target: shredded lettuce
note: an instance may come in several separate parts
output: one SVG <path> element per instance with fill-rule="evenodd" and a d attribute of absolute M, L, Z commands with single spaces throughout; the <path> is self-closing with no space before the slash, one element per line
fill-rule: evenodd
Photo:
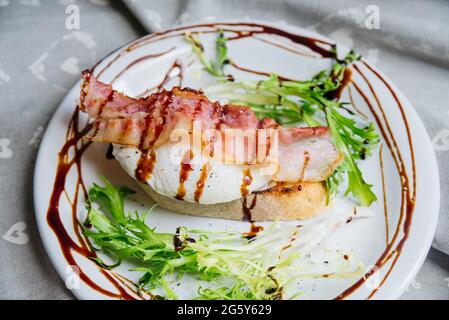
<path fill-rule="evenodd" d="M 154 207 L 145 213 L 125 213 L 124 198 L 133 192 L 127 187 L 116 187 L 103 178 L 104 186 L 95 184 L 90 188 L 86 206 L 88 213 L 83 231 L 85 235 L 91 239 L 95 247 L 116 259 L 116 263 L 108 266 L 100 257 L 93 260 L 104 268 L 114 268 L 127 259 L 138 265 L 131 270 L 143 272 L 138 284 L 138 290 L 144 292 L 161 289 L 167 299 L 177 299 L 178 295 L 170 286 L 172 276 L 176 274 L 177 279 L 185 274 L 189 274 L 208 284 L 198 288 L 197 299 L 279 299 L 285 297 L 285 288 L 297 278 L 318 277 L 322 276 L 311 271 L 315 265 L 306 259 L 315 244 L 323 240 L 335 226 L 345 224 L 332 221 L 313 228 L 285 225 L 276 222 L 250 239 L 245 238 L 240 232 L 214 232 L 189 229 L 185 227 L 178 227 L 175 233 L 160 233 L 146 225 L 145 220 Z M 334 276 L 351 277 L 361 274 L 359 268 L 351 270 L 345 267 Z"/>

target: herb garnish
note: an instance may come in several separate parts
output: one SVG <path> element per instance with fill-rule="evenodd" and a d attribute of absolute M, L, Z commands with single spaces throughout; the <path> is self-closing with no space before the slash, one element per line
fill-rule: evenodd
<path fill-rule="evenodd" d="M 167 298 L 177 300 L 178 296 L 172 287 L 173 281 L 179 281 L 184 274 L 189 274 L 200 280 L 208 281 L 207 286 L 199 286 L 197 299 L 279 299 L 284 293 L 284 288 L 299 278 L 320 277 L 320 274 L 307 273 L 310 267 L 300 260 L 308 255 L 309 245 L 302 250 L 299 243 L 292 241 L 292 236 L 296 237 L 298 232 L 297 227 L 289 226 L 281 226 L 277 222 L 259 233 L 252 240 L 247 239 L 239 232 L 212 232 L 188 229 L 184 227 L 177 228 L 175 234 L 158 232 L 146 225 L 145 221 L 154 207 L 144 213 L 125 213 L 124 203 L 125 197 L 135 192 L 126 187 L 116 187 L 104 178 L 104 186 L 95 184 L 88 190 L 89 197 L 86 202 L 88 213 L 83 230 L 84 234 L 92 240 L 93 245 L 118 261 L 110 267 L 99 257 L 93 260 L 103 268 L 110 269 L 117 266 L 124 260 L 131 260 L 139 266 L 131 270 L 144 272 L 138 283 L 138 292 L 146 292 L 152 290 L 162 290 Z M 334 277 L 352 277 L 360 275 L 364 268 L 360 265 L 353 271 L 344 271 L 349 268 L 346 260 L 340 258 L 341 265 Z M 292 244 L 288 251 L 284 249 L 287 243 Z"/>
<path fill-rule="evenodd" d="M 223 70 L 224 64 L 208 62 L 205 56 L 203 47 L 199 40 L 188 34 L 186 37 L 192 45 L 193 49 L 207 72 L 219 78 L 219 82 L 206 90 L 206 94 L 227 99 L 232 103 L 244 105 L 251 107 L 259 118 L 272 118 L 282 125 L 297 124 L 307 126 L 315 126 L 324 125 L 328 126 L 336 146 L 345 157 L 342 163 L 326 181 L 328 192 L 328 200 L 337 194 L 340 186 L 346 175 L 348 184 L 344 195 L 352 194 L 357 201 L 363 206 L 368 206 L 378 199 L 372 190 L 372 186 L 365 181 L 358 165 L 358 160 L 364 160 L 371 155 L 379 142 L 379 136 L 375 130 L 373 123 L 367 123 L 366 119 L 358 116 L 347 108 L 348 103 L 337 101 L 331 97 L 342 85 L 345 70 L 354 62 L 360 60 L 360 56 L 350 51 L 343 60 L 338 59 L 335 47 L 334 50 L 334 64 L 331 70 L 318 72 L 312 79 L 304 81 L 280 80 L 276 74 L 272 74 L 268 79 L 259 81 L 226 81 Z M 216 61 L 228 61 L 226 42 L 223 31 L 219 31 L 217 41 L 218 54 Z"/>

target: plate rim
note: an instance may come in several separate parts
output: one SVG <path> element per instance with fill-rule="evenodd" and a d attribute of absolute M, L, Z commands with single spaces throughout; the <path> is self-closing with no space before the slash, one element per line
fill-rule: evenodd
<path fill-rule="evenodd" d="M 431 224 L 427 225 L 427 234 L 417 259 L 408 273 L 405 280 L 395 287 L 384 293 L 387 299 L 397 299 L 403 294 L 421 268 L 427 256 L 432 244 L 438 223 L 441 195 L 439 168 L 437 158 L 431 142 L 429 134 L 422 120 L 413 105 L 397 86 L 380 70 L 374 64 L 367 63 L 383 76 L 388 84 L 392 86 L 393 91 L 399 95 L 399 99 L 407 104 L 407 110 L 412 112 L 411 116 L 408 114 L 406 119 L 418 120 L 415 124 L 427 135 L 423 136 L 426 147 L 432 152 L 426 152 L 429 162 L 429 166 L 436 178 L 433 186 L 437 190 L 433 204 L 436 218 L 432 220 Z M 46 225 L 41 223 L 41 214 L 46 222 L 46 210 L 39 214 L 39 203 L 43 201 L 39 199 L 36 193 L 38 181 L 36 177 L 41 168 L 43 155 L 42 146 L 44 141 L 48 140 L 50 133 L 48 129 L 56 119 L 55 115 L 80 86 L 81 80 L 78 80 L 74 85 L 67 93 L 55 109 L 45 129 L 37 155 L 33 175 L 33 206 L 40 239 L 44 246 L 47 255 L 62 281 L 64 281 L 66 275 L 61 264 L 56 261 L 55 256 L 50 249 L 47 242 L 48 238 L 45 233 L 52 230 Z M 217 19 L 217 20 L 185 24 L 178 26 L 174 26 L 163 30 L 160 32 L 169 32 L 178 28 L 184 28 L 188 29 L 211 23 L 221 24 L 222 23 L 253 23 L 271 26 L 281 29 L 288 30 L 295 33 L 306 33 L 317 38 L 327 40 L 339 44 L 325 36 L 314 31 L 305 29 L 299 26 L 289 24 L 263 20 L 253 19 Z M 98 61 L 103 62 L 123 48 L 132 43 L 150 35 L 148 34 L 130 41 L 112 50 Z M 83 290 L 75 290 L 66 287 L 77 299 L 89 299 L 83 296 Z M 44 208 L 49 206 L 44 203 Z"/>

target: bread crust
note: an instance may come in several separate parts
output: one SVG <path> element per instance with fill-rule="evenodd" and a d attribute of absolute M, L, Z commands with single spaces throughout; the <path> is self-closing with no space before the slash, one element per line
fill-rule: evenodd
<path fill-rule="evenodd" d="M 279 219 L 282 220 L 303 220 L 312 218 L 320 213 L 325 211 L 326 205 L 326 188 L 323 182 L 314 182 L 312 183 L 291 184 L 281 183 L 270 189 L 250 194 L 244 199 L 238 199 L 227 203 L 211 204 L 207 205 L 178 200 L 160 194 L 156 192 L 148 185 L 141 184 L 142 188 L 146 191 L 151 198 L 163 208 L 176 212 L 191 215 L 236 220 L 266 221 Z"/>

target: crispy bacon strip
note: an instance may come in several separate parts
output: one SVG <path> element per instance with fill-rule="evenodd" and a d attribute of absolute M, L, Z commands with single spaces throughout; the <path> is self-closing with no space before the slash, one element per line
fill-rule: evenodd
<path fill-rule="evenodd" d="M 174 87 L 170 92 L 165 90 L 140 99 L 134 99 L 114 90 L 111 85 L 103 83 L 91 75 L 90 71 L 84 71 L 81 89 L 80 104 L 81 110 L 87 113 L 91 118 L 95 119 L 95 124 L 91 139 L 111 143 L 137 147 L 143 150 L 155 148 L 169 141 L 171 132 L 176 129 L 192 130 L 192 122 L 200 122 L 202 132 L 211 129 L 222 133 L 229 129 L 248 130 L 256 135 L 257 129 L 277 129 L 279 157 L 278 168 L 272 178 L 276 181 L 321 181 L 328 177 L 342 160 L 342 156 L 331 142 L 329 131 L 327 127 L 312 127 L 298 128 L 282 127 L 272 119 L 266 119 L 258 120 L 254 112 L 249 107 L 232 105 L 221 105 L 217 102 L 212 102 L 206 97 L 194 89 Z M 256 150 L 251 150 L 250 159 L 256 155 Z M 267 144 L 271 144 L 268 137 Z"/>

